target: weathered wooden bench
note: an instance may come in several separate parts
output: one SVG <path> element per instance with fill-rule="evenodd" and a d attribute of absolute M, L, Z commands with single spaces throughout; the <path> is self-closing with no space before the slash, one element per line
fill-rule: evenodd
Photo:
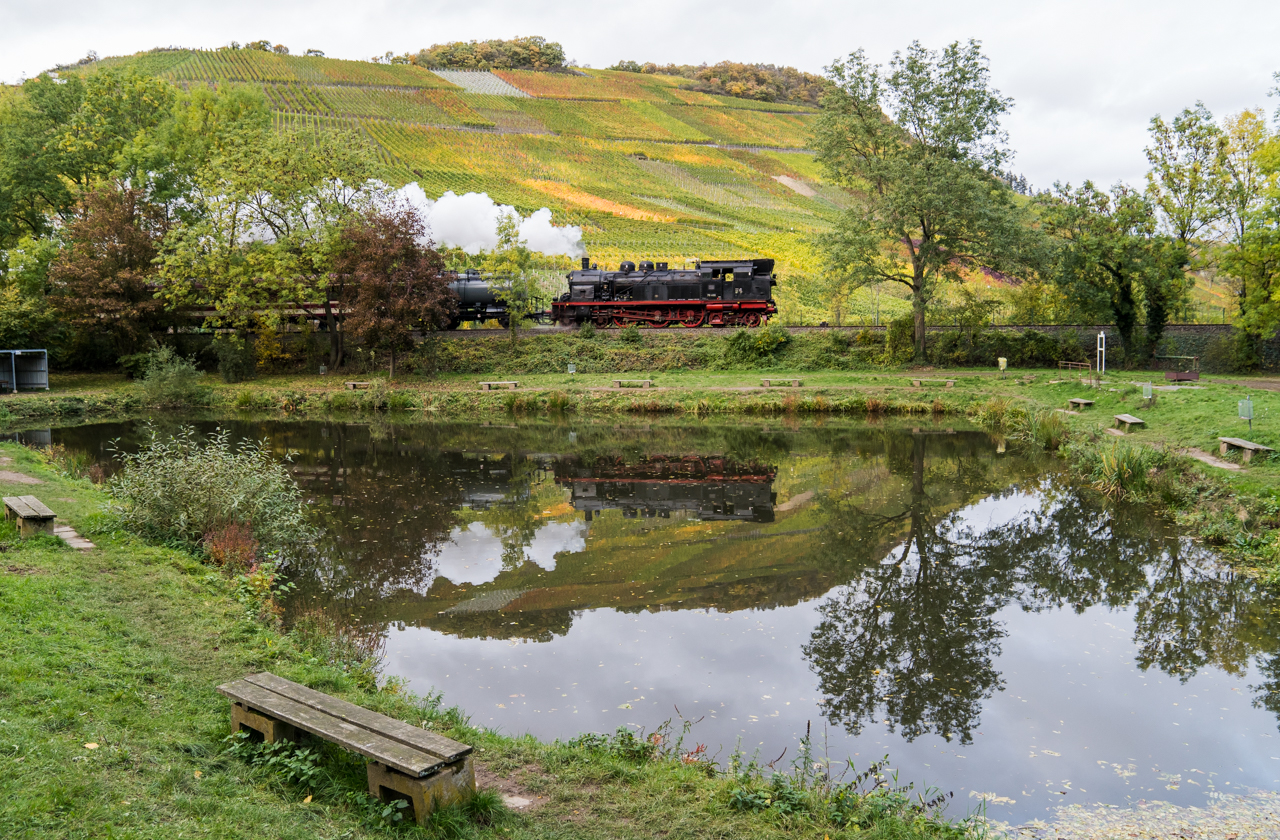
<path fill-rule="evenodd" d="M 912 379 L 912 386 L 918 388 L 922 387 L 922 383 L 937 384 L 944 384 L 946 388 L 953 388 L 956 380 L 918 379 Z"/>
<path fill-rule="evenodd" d="M 217 690 L 232 701 L 231 714 L 233 730 L 257 732 L 267 744 L 283 740 L 299 741 L 303 732 L 368 757 L 368 784 L 370 794 L 384 801 L 407 798 L 420 825 L 436 807 L 468 799 L 475 793 L 475 775 L 471 747 L 268 673 L 260 673 L 218 686 Z"/>
<path fill-rule="evenodd" d="M 1088 362 L 1082 362 L 1060 361 L 1057 363 L 1058 369 L 1071 370 L 1092 370 L 1092 365 Z"/>
<path fill-rule="evenodd" d="M 1236 449 L 1242 450 L 1242 458 L 1244 462 L 1248 463 L 1256 452 L 1275 452 L 1273 448 L 1238 438 L 1228 437 L 1219 437 L 1220 445 L 1220 454 L 1225 455 L 1230 451 Z"/>
<path fill-rule="evenodd" d="M 1074 409 L 1076 408 L 1083 409 L 1094 405 L 1094 401 L 1089 399 L 1079 398 L 1071 398 L 1067 400 L 1069 409 Z"/>
<path fill-rule="evenodd" d="M 1144 425 L 1144 421 L 1129 414 L 1114 415 L 1117 429 L 1123 426 L 1123 431 L 1128 432 L 1132 426 L 1140 426 Z"/>
<path fill-rule="evenodd" d="M 1166 371 L 1164 377 L 1167 381 L 1199 381 L 1199 371 L 1193 371 L 1183 372 L 1179 371 Z"/>
<path fill-rule="evenodd" d="M 633 387 L 648 388 L 652 387 L 653 381 L 648 379 L 616 379 L 612 380 L 614 388 Z"/>
<path fill-rule="evenodd" d="M 495 387 L 501 386 L 510 390 L 518 389 L 519 386 L 518 381 L 495 381 L 491 382 L 479 382 L 482 391 L 489 391 Z"/>
<path fill-rule="evenodd" d="M 26 537 L 42 534 L 55 535 L 55 513 L 34 496 L 19 496 L 17 497 L 2 497 L 5 510 L 5 517 L 7 521 L 17 520 L 19 536 Z"/>
<path fill-rule="evenodd" d="M 367 389 L 371 387 L 372 383 L 367 381 L 348 381 L 344 383 L 346 388 L 349 390 Z"/>
<path fill-rule="evenodd" d="M 779 387 L 776 383 L 786 383 L 787 386 L 794 387 L 802 387 L 802 381 L 797 378 L 767 378 L 762 380 L 762 387 Z"/>

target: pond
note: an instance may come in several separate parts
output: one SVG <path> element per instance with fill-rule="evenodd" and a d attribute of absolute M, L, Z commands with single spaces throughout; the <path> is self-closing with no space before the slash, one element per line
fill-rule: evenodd
<path fill-rule="evenodd" d="M 687 740 L 724 762 L 736 748 L 784 769 L 808 731 L 818 755 L 863 768 L 887 755 L 900 780 L 955 793 L 953 814 L 987 801 L 989 816 L 1021 823 L 1067 803 L 1160 801 L 1203 806 L 1218 796 L 1280 785 L 1280 631 L 1274 594 L 1220 565 L 1210 551 L 1178 534 L 1144 507 L 1109 502 L 1067 474 L 1058 460 L 1020 455 L 983 431 L 941 425 L 744 423 L 683 425 L 630 419 L 623 422 L 397 423 L 226 421 L 232 431 L 286 455 L 324 533 L 317 547 L 293 564 L 291 613 L 322 609 L 384 635 L 386 672 L 462 707 L 476 724 L 548 739 L 695 720 Z M 109 440 L 135 446 L 141 429 L 128 423 L 52 429 L 51 441 L 108 458 Z"/>

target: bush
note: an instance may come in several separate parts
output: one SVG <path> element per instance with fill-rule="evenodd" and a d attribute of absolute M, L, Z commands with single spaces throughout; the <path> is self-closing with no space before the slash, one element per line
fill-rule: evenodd
<path fill-rule="evenodd" d="M 626 344 L 637 345 L 641 343 L 642 339 L 639 329 L 636 325 L 631 325 L 621 330 L 618 336 L 619 341 Z"/>
<path fill-rule="evenodd" d="M 217 533 L 234 524 L 250 526 L 262 549 L 271 553 L 308 542 L 312 534 L 299 489 L 287 470 L 261 444 L 233 444 L 227 431 L 219 430 L 203 441 L 191 427 L 184 427 L 173 437 L 162 437 L 151 427 L 148 442 L 135 454 L 116 453 L 124 467 L 106 485 L 112 500 L 108 507 L 126 528 L 152 539 L 194 547 L 202 543 L 206 535 Z"/>
<path fill-rule="evenodd" d="M 255 371 L 255 356 L 242 337 L 231 334 L 219 334 L 212 343 L 211 348 L 217 360 L 217 368 L 225 383 L 233 384 L 252 378 Z"/>
<path fill-rule="evenodd" d="M 903 364 L 911 361 L 914 357 L 915 346 L 914 341 L 914 315 L 909 313 L 891 321 L 888 327 L 884 355 L 884 362 L 890 364 Z"/>
<path fill-rule="evenodd" d="M 192 360 L 178 355 L 171 347 L 161 347 L 147 354 L 144 374 L 141 385 L 145 403 L 150 406 L 163 407 L 178 407 L 205 404 L 209 399 L 209 390 L 200 386 L 201 373 Z"/>
<path fill-rule="evenodd" d="M 727 342 L 727 349 L 723 361 L 730 366 L 753 366 L 774 361 L 775 356 L 791 342 L 791 336 L 787 329 L 774 325 L 755 330 L 740 329 L 731 335 Z"/>

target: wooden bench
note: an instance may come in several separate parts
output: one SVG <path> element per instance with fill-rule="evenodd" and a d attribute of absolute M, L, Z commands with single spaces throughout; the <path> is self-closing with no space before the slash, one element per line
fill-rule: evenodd
<path fill-rule="evenodd" d="M 383 801 L 408 798 L 417 821 L 421 825 L 434 808 L 470 798 L 475 792 L 475 775 L 471 747 L 268 673 L 260 673 L 218 686 L 217 690 L 232 701 L 231 714 L 233 731 L 249 730 L 260 735 L 267 744 L 283 740 L 299 741 L 301 732 L 325 740 L 369 758 L 367 770 L 369 793 Z"/>
<path fill-rule="evenodd" d="M 912 379 L 912 386 L 918 388 L 922 387 L 922 383 L 939 384 L 944 384 L 946 388 L 953 388 L 956 380 Z"/>
<path fill-rule="evenodd" d="M 372 383 L 367 381 L 348 381 L 344 383 L 346 388 L 349 390 L 367 389 L 371 387 Z"/>
<path fill-rule="evenodd" d="M 1230 437 L 1219 437 L 1220 445 L 1220 454 L 1225 455 L 1231 450 L 1238 449 L 1243 451 L 1242 458 L 1244 462 L 1248 463 L 1256 452 L 1275 452 L 1273 448 L 1241 439 Z"/>
<path fill-rule="evenodd" d="M 479 382 L 482 391 L 489 391 L 494 387 L 501 386 L 511 390 L 518 389 L 519 386 L 517 381 L 497 381 L 493 382 Z"/>
<path fill-rule="evenodd" d="M 19 534 L 22 538 L 41 534 L 55 535 L 54 519 L 56 514 L 34 496 L 20 496 L 18 497 L 3 497 L 6 521 L 16 520 Z"/>
<path fill-rule="evenodd" d="M 1163 377 L 1168 381 L 1199 381 L 1199 371 L 1182 372 L 1178 371 L 1166 371 Z"/>
<path fill-rule="evenodd" d="M 1058 369 L 1073 370 L 1086 370 L 1091 371 L 1092 369 L 1091 363 L 1085 362 L 1058 361 Z"/>
<path fill-rule="evenodd" d="M 779 387 L 774 385 L 774 383 L 787 383 L 788 386 L 793 387 L 802 387 L 803 382 L 799 379 L 786 378 L 774 379 L 762 379 L 762 387 Z"/>
<path fill-rule="evenodd" d="M 1140 426 L 1144 425 L 1144 421 L 1129 414 L 1114 415 L 1117 429 L 1123 426 L 1123 431 L 1128 432 L 1132 426 Z"/>
<path fill-rule="evenodd" d="M 1076 408 L 1083 409 L 1094 405 L 1094 401 L 1089 399 L 1079 398 L 1071 398 L 1067 400 L 1069 409 L 1074 409 Z"/>
<path fill-rule="evenodd" d="M 612 380 L 614 388 L 631 387 L 649 388 L 652 387 L 652 380 L 646 379 L 616 379 Z"/>

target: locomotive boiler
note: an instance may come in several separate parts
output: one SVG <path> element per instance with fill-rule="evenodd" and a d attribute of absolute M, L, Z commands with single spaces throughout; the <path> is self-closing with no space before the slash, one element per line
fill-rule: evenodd
<path fill-rule="evenodd" d="M 568 274 L 569 291 L 551 303 L 551 321 L 562 326 L 572 326 L 590 322 L 597 326 L 617 326 L 646 325 L 650 327 L 759 326 L 777 311 L 772 292 L 777 282 L 773 277 L 774 259 L 754 259 L 695 262 L 692 269 L 671 269 L 666 262 L 622 262 L 617 271 L 600 270 L 583 257 L 582 268 Z"/>

